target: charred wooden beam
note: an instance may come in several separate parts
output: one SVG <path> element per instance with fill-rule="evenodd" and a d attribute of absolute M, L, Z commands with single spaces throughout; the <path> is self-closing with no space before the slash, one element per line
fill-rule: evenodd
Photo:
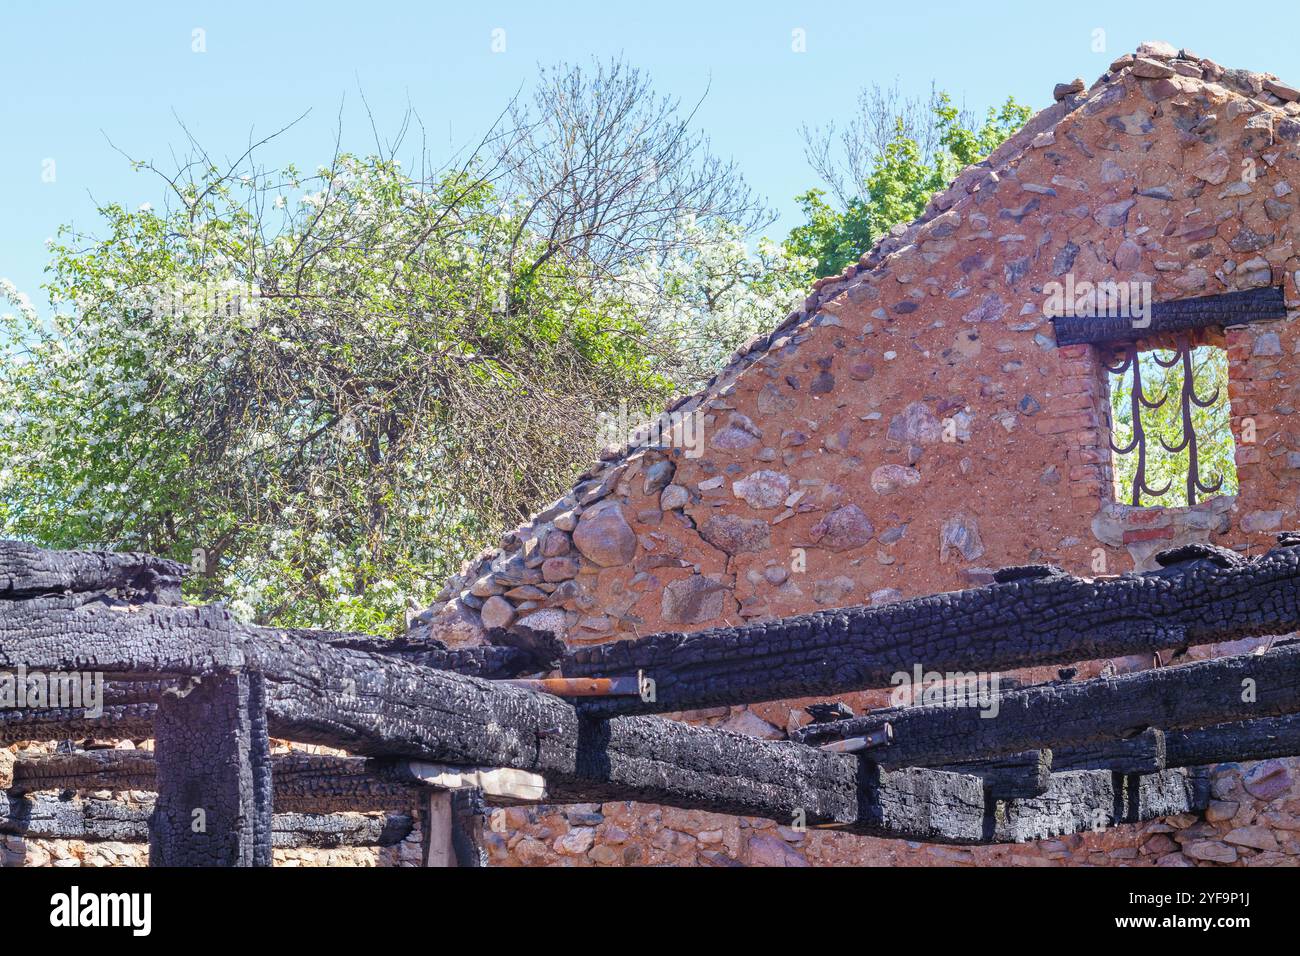
<path fill-rule="evenodd" d="M 270 762 L 263 677 L 256 672 L 207 675 L 184 689 L 165 692 L 159 704 L 155 724 L 157 799 L 150 822 L 150 866 L 270 866 L 272 799 Z"/>
<path fill-rule="evenodd" d="M 1145 775 L 1124 776 L 1101 770 L 1070 771 L 1052 774 L 1045 792 L 1032 798 L 990 802 L 984 841 L 992 843 L 1017 843 L 1075 833 L 1101 830 L 1114 825 L 1137 822 L 1204 809 L 1208 800 L 1208 780 L 1204 774 L 1181 769 Z"/>
<path fill-rule="evenodd" d="M 997 758 L 946 765 L 936 768 L 950 772 L 974 775 L 981 780 L 985 793 L 994 800 L 1035 797 L 1046 792 L 1052 772 L 1053 753 L 1049 748 L 1012 754 Z"/>
<path fill-rule="evenodd" d="M 1157 773 L 1166 769 L 1166 739 L 1163 730 L 1152 728 L 1130 738 L 1103 739 L 1066 747 L 1053 747 L 1052 771 L 1085 770 L 1107 770 L 1125 775 Z"/>
<path fill-rule="evenodd" d="M 486 804 L 499 805 L 542 801 L 547 795 L 541 778 L 523 771 L 449 767 L 414 761 L 292 752 L 271 757 L 274 808 L 278 811 L 317 814 L 344 811 L 411 810 L 415 805 L 421 790 L 475 790 Z M 47 754 L 20 754 L 14 759 L 8 780 L 0 771 L 0 788 L 16 794 L 47 790 L 98 791 L 154 791 L 156 787 L 156 763 L 152 751 L 111 749 Z"/>
<path fill-rule="evenodd" d="M 1285 716 L 1224 723 L 1191 730 L 1168 732 L 1166 736 L 1166 759 L 1169 767 L 1188 766 L 1300 756 L 1300 713 Z"/>
<path fill-rule="evenodd" d="M 888 722 L 892 727 L 894 741 L 871 756 L 886 766 L 935 766 L 959 761 L 978 754 L 988 757 L 1050 746 L 1055 749 L 1136 735 L 1152 727 L 1174 730 L 1207 726 L 1223 722 L 1284 715 L 1300 711 L 1300 642 L 1277 647 L 1265 654 L 1251 654 L 1201 661 L 1123 676 L 1035 686 L 1002 695 L 996 718 L 983 716 L 984 710 L 967 707 L 926 706 L 884 709 L 849 720 L 810 725 L 792 735 L 793 739 L 812 744 L 868 733 Z"/>
<path fill-rule="evenodd" d="M 154 804 L 152 795 L 142 796 L 139 800 L 107 799 L 83 796 L 68 798 L 54 792 L 39 792 L 23 795 L 0 795 L 0 832 L 35 839 L 66 839 L 144 843 L 150 838 L 148 825 Z M 356 813 L 313 814 L 303 813 L 274 814 L 271 825 L 272 846 L 277 847 L 391 846 L 404 840 L 414 829 L 413 817 L 408 813 L 364 814 Z"/>
<path fill-rule="evenodd" d="M 1251 636 L 1290 633 L 1300 625 L 1300 537 L 1280 535 L 1281 546 L 1249 562 L 1233 552 L 1206 547 L 1179 548 L 1160 556 L 1166 566 L 1147 573 L 1087 581 L 1044 566 L 1003 570 L 992 585 L 877 606 L 829 610 L 782 620 L 715 628 L 687 634 L 673 633 L 574 649 L 563 667 L 567 676 L 630 676 L 641 672 L 654 686 L 653 700 L 636 697 L 590 700 L 580 706 L 589 715 L 663 711 L 841 693 L 889 685 L 894 675 L 923 671 L 967 675 L 1046 664 L 1061 664 Z"/>
<path fill-rule="evenodd" d="M 1157 335 L 1231 326 L 1286 318 L 1287 312 L 1282 288 L 1278 287 L 1262 288 L 1154 303 L 1148 316 L 1121 315 L 1079 315 L 1055 316 L 1051 318 L 1059 346 L 1087 343 L 1104 343 L 1133 341 Z"/>
<path fill-rule="evenodd" d="M 488 632 L 489 643 L 451 648 L 433 637 L 404 635 L 389 639 L 362 634 L 287 628 L 283 633 L 295 637 L 318 640 L 332 647 L 366 651 L 429 667 L 489 679 L 508 679 L 555 669 L 560 666 L 564 655 L 564 643 L 551 634 L 529 631 L 511 632 L 496 628 Z"/>
<path fill-rule="evenodd" d="M 656 718 L 630 718 L 607 722 L 582 720 L 572 706 L 559 698 L 411 664 L 383 655 L 336 647 L 238 623 L 220 608 L 160 608 L 118 610 L 100 603 L 80 603 L 61 598 L 41 598 L 0 606 L 0 666 L 22 663 L 50 670 L 73 666 L 152 678 L 159 673 L 205 676 L 242 668 L 263 674 L 271 683 L 267 715 L 276 737 L 323 744 L 363 755 L 407 757 L 468 766 L 509 767 L 542 774 L 552 786 L 583 794 L 580 800 L 625 799 L 787 820 L 801 810 L 810 822 L 853 822 L 857 809 L 856 763 L 852 758 Z"/>
<path fill-rule="evenodd" d="M 126 598 L 155 604 L 176 605 L 181 603 L 181 583 L 187 567 L 179 562 L 143 554 L 87 551 L 49 551 L 19 541 L 0 540 L 0 600 L 11 600 L 38 595 L 59 593 L 112 592 Z"/>
<path fill-rule="evenodd" d="M 138 750 L 95 750 L 76 752 L 18 756 L 13 763 L 12 779 L 7 788 L 12 795 L 46 790 L 117 791 L 153 791 L 156 785 L 156 768 L 153 752 Z"/>
<path fill-rule="evenodd" d="M 102 697 L 96 708 L 76 707 L 0 708 L 0 745 L 31 740 L 60 740 L 104 736 L 105 728 L 111 727 L 118 738 L 144 739 L 152 736 L 155 706 L 161 691 L 175 683 L 162 681 L 117 681 L 105 679 L 102 685 Z"/>

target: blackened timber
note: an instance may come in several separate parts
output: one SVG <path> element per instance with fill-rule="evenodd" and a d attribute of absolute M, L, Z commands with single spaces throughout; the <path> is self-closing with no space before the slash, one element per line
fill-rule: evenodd
<path fill-rule="evenodd" d="M 1123 774 L 1147 774 L 1160 772 L 1166 768 L 1166 740 L 1163 730 L 1152 728 L 1132 737 L 1099 740 L 1067 747 L 1053 748 L 1052 771 L 1101 769 Z"/>
<path fill-rule="evenodd" d="M 143 794 L 137 799 L 74 796 L 70 798 L 49 791 L 26 794 L 0 794 L 0 833 L 39 839 L 65 839 L 143 843 L 149 839 L 148 825 L 155 801 L 152 794 Z M 307 813 L 277 813 L 271 818 L 271 844 L 276 848 L 300 847 L 391 846 L 404 840 L 414 829 L 413 817 L 407 812 L 368 814 L 348 812 L 327 814 Z"/>
<path fill-rule="evenodd" d="M 526 631 L 516 633 L 496 628 L 488 632 L 489 643 L 452 648 L 433 637 L 404 635 L 389 639 L 362 634 L 296 629 L 284 630 L 287 635 L 319 640 L 330 646 L 379 653 L 416 664 L 489 679 L 508 679 L 550 670 L 560 666 L 564 653 L 564 643 L 549 633 Z"/>
<path fill-rule="evenodd" d="M 893 730 L 892 743 L 872 753 L 872 758 L 887 766 L 938 766 L 980 755 L 989 757 L 1049 746 L 1056 749 L 1135 735 L 1153 727 L 1171 730 L 1202 727 L 1229 721 L 1284 715 L 1300 711 L 1300 643 L 1290 643 L 1263 654 L 1248 654 L 1189 663 L 1116 677 L 1101 677 L 1079 682 L 1045 684 L 1001 694 L 998 716 L 989 719 L 977 708 L 932 706 L 881 709 L 849 720 L 810 725 L 792 734 L 792 738 L 811 745 L 869 732 L 888 722 Z M 1255 697 L 1242 693 L 1247 686 L 1255 689 Z"/>
<path fill-rule="evenodd" d="M 1103 770 L 1086 770 L 1052 773 L 1046 792 L 1033 798 L 991 802 L 986 821 L 985 843 L 1016 843 L 1076 833 L 1101 830 L 1112 826 L 1202 810 L 1208 802 L 1208 779 L 1204 773 L 1176 768 L 1153 774 L 1124 776 Z"/>
<path fill-rule="evenodd" d="M 1053 767 L 1053 752 L 1049 748 L 1012 754 L 987 760 L 945 765 L 936 769 L 957 773 L 972 774 L 980 779 L 986 794 L 997 800 L 1032 797 L 1045 793 Z"/>
<path fill-rule="evenodd" d="M 1059 316 L 1051 317 L 1058 346 L 1088 343 L 1105 343 L 1135 341 L 1157 335 L 1231 326 L 1286 318 L 1287 313 L 1282 289 L 1278 286 L 1161 302 L 1151 304 L 1150 315 L 1139 323 L 1132 314 L 1107 316 L 1103 315 Z"/>
<path fill-rule="evenodd" d="M 117 592 L 124 596 L 159 604 L 175 605 L 181 602 L 181 583 L 187 567 L 179 562 L 143 554 L 88 551 L 50 551 L 19 541 L 0 540 L 0 600 L 10 600 L 37 595 L 70 592 Z"/>
<path fill-rule="evenodd" d="M 1197 729 L 1166 733 L 1166 759 L 1169 766 L 1193 766 L 1229 762 L 1300 756 L 1300 713 L 1283 716 L 1218 724 Z"/>
<path fill-rule="evenodd" d="M 0 666 L 23 664 L 48 670 L 79 667 L 150 679 L 161 673 L 204 677 L 244 669 L 263 674 L 268 682 L 267 721 L 277 737 L 341 748 L 355 754 L 414 758 L 473 767 L 511 767 L 545 775 L 549 786 L 583 794 L 580 800 L 619 799 L 785 820 L 801 811 L 809 822 L 855 822 L 857 810 L 856 760 L 785 742 L 776 742 L 650 717 L 588 722 L 560 698 L 412 664 L 383 655 L 337 647 L 239 623 L 221 608 L 125 608 L 48 597 L 0 604 Z"/>
<path fill-rule="evenodd" d="M 410 772 L 406 761 L 293 752 L 271 757 L 274 808 L 280 811 L 317 814 L 343 811 L 410 810 L 416 804 L 416 793 L 426 786 Z M 16 794 L 47 790 L 99 791 L 154 791 L 156 787 L 156 765 L 152 751 L 107 749 L 66 753 L 18 755 L 12 766 L 12 780 L 7 789 Z"/>
<path fill-rule="evenodd" d="M 102 684 L 102 693 L 97 707 L 34 707 L 22 708 L 0 707 L 0 744 L 34 740 L 59 740 L 104 736 L 104 729 L 111 727 L 118 738 L 144 739 L 152 736 L 156 700 L 164 688 L 172 686 L 172 682 L 139 680 L 117 681 L 105 679 Z"/>
<path fill-rule="evenodd" d="M 565 664 L 565 676 L 631 676 L 640 673 L 654 684 L 655 696 L 585 700 L 580 709 L 591 715 L 680 710 L 779 699 L 825 696 L 890 685 L 894 675 L 915 670 L 974 675 L 991 671 L 1113 657 L 1259 635 L 1285 634 L 1300 628 L 1300 549 L 1290 535 L 1278 536 L 1285 544 L 1249 562 L 1232 552 L 1171 551 L 1164 556 L 1166 568 L 1089 581 L 1046 567 L 999 572 L 993 585 L 868 607 L 828 610 L 781 620 L 660 635 L 574 649 Z"/>
<path fill-rule="evenodd" d="M 155 720 L 157 799 L 150 822 L 150 866 L 271 866 L 271 776 L 263 675 L 245 671 L 239 673 L 206 675 L 188 686 L 163 693 Z"/>
<path fill-rule="evenodd" d="M 46 790 L 68 790 L 153 791 L 156 784 L 156 770 L 153 752 L 138 750 L 117 750 L 113 749 L 33 755 L 19 754 L 14 762 L 9 792 L 17 794 Z"/>

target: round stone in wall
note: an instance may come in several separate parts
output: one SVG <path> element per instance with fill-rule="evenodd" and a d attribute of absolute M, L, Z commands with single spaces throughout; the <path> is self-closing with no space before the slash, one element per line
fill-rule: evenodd
<path fill-rule="evenodd" d="M 593 508 L 583 513 L 573 533 L 573 543 L 580 553 L 595 564 L 605 568 L 625 564 L 635 556 L 637 543 L 635 534 L 623 515 L 621 505 L 611 504 L 604 507 Z"/>

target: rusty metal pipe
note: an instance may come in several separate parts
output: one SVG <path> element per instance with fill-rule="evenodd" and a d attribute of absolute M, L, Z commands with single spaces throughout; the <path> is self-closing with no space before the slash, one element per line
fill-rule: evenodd
<path fill-rule="evenodd" d="M 588 697 L 635 696 L 640 694 L 640 685 L 637 677 L 617 677 L 613 678 L 527 678 L 502 680 L 493 682 L 546 693 L 561 697 Z"/>

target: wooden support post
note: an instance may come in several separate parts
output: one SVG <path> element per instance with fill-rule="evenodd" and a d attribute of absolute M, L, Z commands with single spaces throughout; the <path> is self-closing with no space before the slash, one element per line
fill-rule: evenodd
<path fill-rule="evenodd" d="M 422 837 L 422 865 L 426 867 L 485 867 L 487 862 L 486 852 L 482 844 L 483 815 L 485 807 L 482 791 L 472 788 L 446 790 L 427 788 L 421 796 L 420 810 Z"/>
<path fill-rule="evenodd" d="M 456 865 L 452 842 L 452 792 L 430 789 L 423 798 L 421 803 L 422 863 L 423 867 L 451 867 Z"/>
<path fill-rule="evenodd" d="M 263 677 L 257 674 L 241 672 L 234 674 L 217 674 L 197 679 L 188 689 L 165 692 L 160 701 L 155 721 L 157 783 L 158 795 L 150 822 L 150 866 L 271 866 L 272 837 L 271 775 Z"/>

